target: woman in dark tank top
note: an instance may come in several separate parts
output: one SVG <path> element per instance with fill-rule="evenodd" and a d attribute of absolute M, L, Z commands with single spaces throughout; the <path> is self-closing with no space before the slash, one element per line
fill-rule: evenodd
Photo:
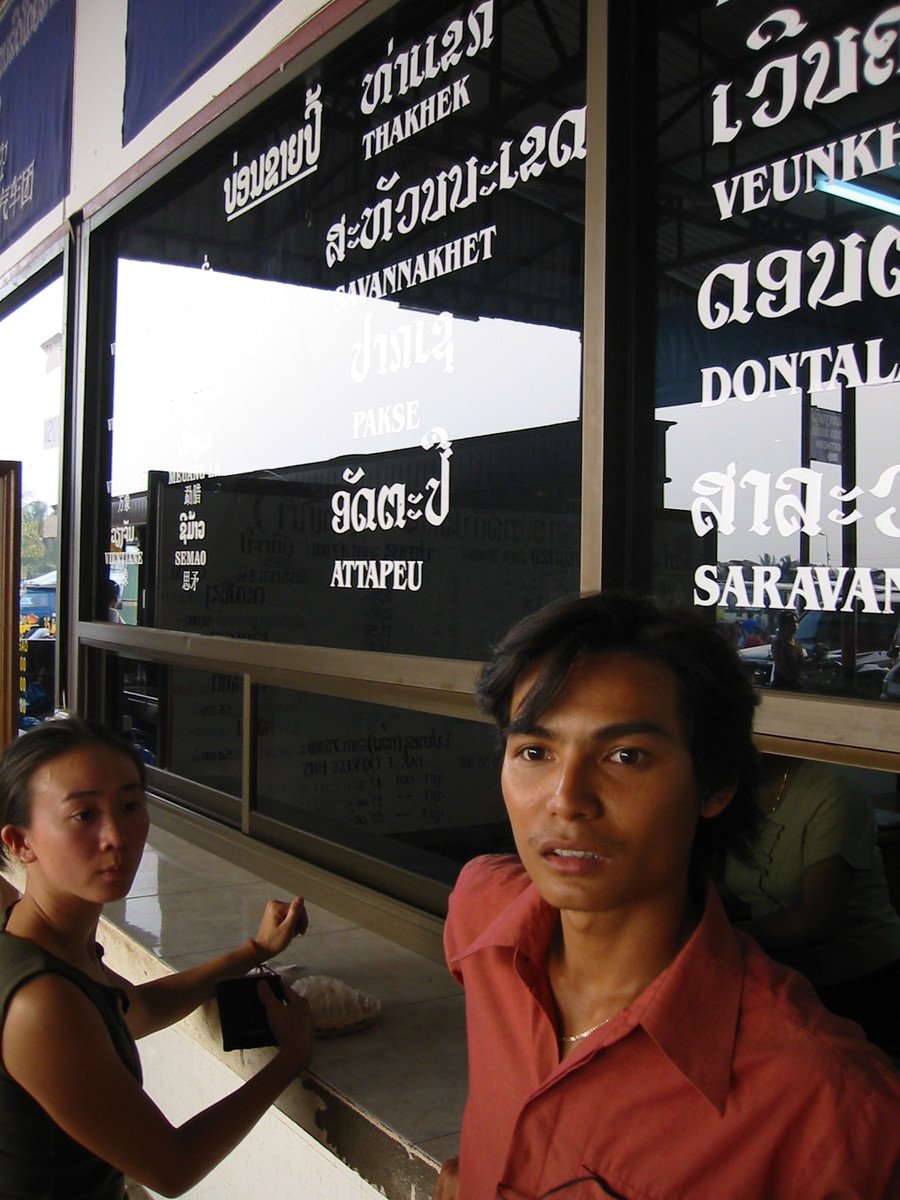
<path fill-rule="evenodd" d="M 283 1005 L 264 987 L 260 993 L 279 1047 L 273 1058 L 249 1082 L 179 1127 L 172 1126 L 144 1091 L 135 1039 L 173 1023 L 214 994 L 218 981 L 241 975 L 284 950 L 296 932 L 305 932 L 306 916 L 301 900 L 269 902 L 257 935 L 241 947 L 190 970 L 135 986 L 104 967 L 95 932 L 104 904 L 127 895 L 142 855 L 148 829 L 143 764 L 129 743 L 113 733 L 73 718 L 46 722 L 11 743 L 0 760 L 0 834 L 6 856 L 23 864 L 28 878 L 24 895 L 7 911 L 0 946 L 0 1200 L 123 1200 L 125 1175 L 169 1196 L 181 1194 L 209 1172 L 246 1134 L 309 1059 L 312 1027 L 305 1002 L 290 991 Z"/>

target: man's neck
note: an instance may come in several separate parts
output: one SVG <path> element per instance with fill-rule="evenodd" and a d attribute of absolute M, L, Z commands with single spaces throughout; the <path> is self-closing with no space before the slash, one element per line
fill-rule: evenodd
<path fill-rule="evenodd" d="M 633 909 L 617 909 L 603 913 L 562 910 L 557 932 L 548 951 L 547 971 L 557 1008 L 560 1034 L 572 1035 L 608 1020 L 630 1004 L 669 966 L 693 932 L 699 917 L 696 905 L 691 903 L 686 886 L 682 905 L 642 905 Z"/>

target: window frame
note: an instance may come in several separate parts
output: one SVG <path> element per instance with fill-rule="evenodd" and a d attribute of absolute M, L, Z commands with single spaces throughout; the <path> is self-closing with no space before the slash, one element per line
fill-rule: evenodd
<path fill-rule="evenodd" d="M 77 344 L 71 418 L 77 433 L 70 448 L 72 514 L 71 581 L 80 602 L 68 628 L 71 647 L 64 690 L 85 714 L 104 721 L 115 711 L 112 681 L 117 656 L 240 675 L 245 719 L 253 714 L 256 686 L 270 685 L 479 721 L 472 694 L 481 663 L 230 639 L 108 624 L 86 618 L 96 606 L 101 542 L 96 503 L 85 481 L 106 478 L 97 459 L 102 416 L 88 397 L 108 396 L 108 346 L 112 304 L 109 264 L 103 263 L 94 241 L 108 221 L 192 155 L 392 5 L 388 0 L 334 0 L 316 21 L 298 31 L 278 56 L 271 56 L 86 208 L 84 223 L 77 231 Z M 640 441 L 621 421 L 627 406 L 606 398 L 637 393 L 628 323 L 635 319 L 634 304 L 616 305 L 613 288 L 641 238 L 633 197 L 636 175 L 629 157 L 629 129 L 610 129 L 610 90 L 626 81 L 636 97 L 642 81 L 635 76 L 632 54 L 648 31 L 634 5 L 599 0 L 589 6 L 587 48 L 588 157 L 586 162 L 582 422 L 581 590 L 620 585 L 634 577 L 633 539 L 645 518 L 637 507 L 626 527 L 602 520 L 614 497 L 624 495 L 634 505 Z M 334 908 L 434 957 L 439 957 L 440 919 L 450 888 L 412 885 L 401 898 L 391 898 L 380 868 L 356 881 L 306 860 L 303 835 L 278 837 L 252 809 L 253 720 L 244 719 L 242 792 L 237 812 L 216 793 L 159 771 L 150 771 L 159 819 L 189 838 L 213 839 L 224 857 L 268 863 Z M 888 706 L 823 697 L 763 695 L 758 709 L 757 741 L 766 751 L 900 772 L 900 751 L 886 749 L 894 735 Z M 624 357 L 609 350 L 625 331 Z M 610 36 L 619 40 L 610 54 Z"/>

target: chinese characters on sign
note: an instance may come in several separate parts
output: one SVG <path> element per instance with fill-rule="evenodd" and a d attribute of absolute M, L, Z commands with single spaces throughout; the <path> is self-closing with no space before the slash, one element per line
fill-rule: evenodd
<path fill-rule="evenodd" d="M 0 252 L 62 201 L 69 187 L 74 46 L 74 0 L 12 0 L 0 16 Z"/>

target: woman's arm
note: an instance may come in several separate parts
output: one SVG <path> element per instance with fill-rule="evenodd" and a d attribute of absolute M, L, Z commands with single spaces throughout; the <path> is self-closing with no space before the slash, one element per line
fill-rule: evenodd
<path fill-rule="evenodd" d="M 850 896 L 852 871 L 844 859 L 838 855 L 814 864 L 805 870 L 802 879 L 802 895 L 798 904 L 758 918 L 738 923 L 738 927 L 753 936 L 765 948 L 773 952 L 820 943 L 830 939 L 846 912 Z"/>
<path fill-rule="evenodd" d="M 274 900 L 268 902 L 257 934 L 240 947 L 193 968 L 135 986 L 120 977 L 114 977 L 130 999 L 126 1019 L 133 1036 L 139 1038 L 175 1023 L 214 995 L 216 984 L 223 980 L 244 975 L 255 967 L 283 952 L 295 935 L 305 933 L 309 922 L 301 897 L 295 897 L 290 903 Z"/>
<path fill-rule="evenodd" d="M 2 1056 L 9 1074 L 43 1107 L 53 1121 L 80 1144 L 124 1173 L 166 1196 L 179 1195 L 205 1176 L 242 1139 L 308 1060 L 312 1041 L 311 1021 L 305 1001 L 288 990 L 286 1004 L 279 1003 L 264 985 L 259 991 L 280 1047 L 272 1059 L 248 1082 L 177 1128 L 172 1126 L 120 1061 L 98 1010 L 75 984 L 60 975 L 46 974 L 30 980 L 17 990 L 9 1004 L 2 1037 Z"/>

